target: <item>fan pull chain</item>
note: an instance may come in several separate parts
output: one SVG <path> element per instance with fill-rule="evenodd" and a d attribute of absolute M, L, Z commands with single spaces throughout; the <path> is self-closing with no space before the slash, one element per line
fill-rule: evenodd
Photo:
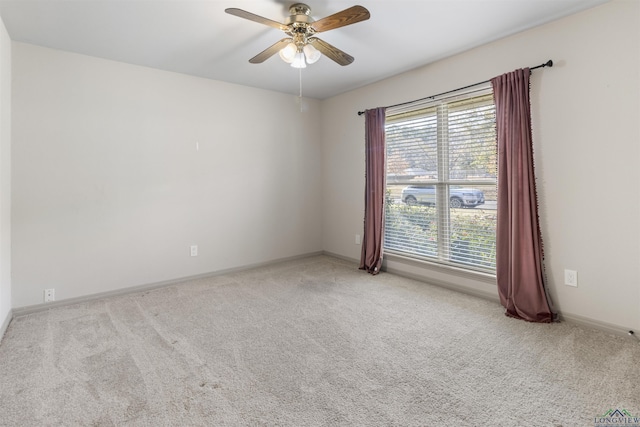
<path fill-rule="evenodd" d="M 302 68 L 299 68 L 299 96 L 298 100 L 300 111 L 301 112 L 303 112 L 302 99 Z"/>

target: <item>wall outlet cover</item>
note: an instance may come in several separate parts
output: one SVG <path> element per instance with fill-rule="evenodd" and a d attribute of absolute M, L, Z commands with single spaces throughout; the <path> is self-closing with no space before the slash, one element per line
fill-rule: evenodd
<path fill-rule="evenodd" d="M 565 269 L 564 274 L 565 272 L 565 285 L 576 287 L 578 286 L 577 279 L 577 271 Z"/>

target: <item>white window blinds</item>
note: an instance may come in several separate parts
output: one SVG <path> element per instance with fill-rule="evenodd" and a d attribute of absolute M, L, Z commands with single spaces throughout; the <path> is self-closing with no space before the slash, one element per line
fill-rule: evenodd
<path fill-rule="evenodd" d="M 495 272 L 496 177 L 496 160 L 495 109 L 491 90 L 435 101 L 397 111 L 387 111 L 386 134 L 387 156 L 387 187 L 384 246 L 387 251 L 471 269 Z"/>

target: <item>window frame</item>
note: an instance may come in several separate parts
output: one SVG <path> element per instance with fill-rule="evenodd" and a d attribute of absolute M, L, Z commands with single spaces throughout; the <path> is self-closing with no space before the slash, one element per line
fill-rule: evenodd
<path fill-rule="evenodd" d="M 437 242 L 436 256 L 433 257 L 387 247 L 386 242 L 386 231 L 383 240 L 383 250 L 394 258 L 409 259 L 430 264 L 450 270 L 455 270 L 485 277 L 496 277 L 495 260 L 492 268 L 487 268 L 477 265 L 452 260 L 454 245 L 451 240 L 451 218 L 450 191 L 455 186 L 489 186 L 497 187 L 497 170 L 493 180 L 451 179 L 450 142 L 448 133 L 449 125 L 449 110 L 457 104 L 462 108 L 467 104 L 481 105 L 474 99 L 483 98 L 491 100 L 486 102 L 494 107 L 494 121 L 493 126 L 495 130 L 495 107 L 491 85 L 486 85 L 463 93 L 459 92 L 453 95 L 436 99 L 431 99 L 416 105 L 403 105 L 398 111 L 390 107 L 387 111 L 387 122 L 396 123 L 414 117 L 426 116 L 430 111 L 435 109 L 436 121 L 436 144 L 437 174 L 435 179 L 422 180 L 418 183 L 410 180 L 396 180 L 390 185 L 403 186 L 434 186 L 436 194 Z M 389 176 L 388 164 L 385 164 L 385 177 Z M 385 230 L 387 226 L 387 210 L 385 206 Z M 389 183 L 385 181 L 385 191 L 389 190 Z M 493 250 L 495 251 L 495 232 L 494 230 Z"/>

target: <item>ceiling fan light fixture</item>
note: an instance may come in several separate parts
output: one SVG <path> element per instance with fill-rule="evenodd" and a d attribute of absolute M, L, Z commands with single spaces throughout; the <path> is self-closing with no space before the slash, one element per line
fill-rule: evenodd
<path fill-rule="evenodd" d="M 370 12 L 362 6 L 357 5 L 317 20 L 310 18 L 311 10 L 307 4 L 298 3 L 289 8 L 290 15 L 283 23 L 266 18 L 238 8 L 226 8 L 225 12 L 232 15 L 278 29 L 284 32 L 287 36 L 269 47 L 248 61 L 253 64 L 259 64 L 277 53 L 286 62 L 297 68 L 305 68 L 307 63 L 311 64 L 317 61 L 322 54 L 342 66 L 351 64 L 354 58 L 339 49 L 324 41 L 315 37 L 315 33 L 320 33 L 350 25 L 370 19 Z M 308 46 L 309 42 L 315 46 Z"/>
<path fill-rule="evenodd" d="M 279 51 L 279 55 L 284 62 L 291 64 L 294 60 L 296 56 L 298 50 L 296 45 L 292 42 Z"/>
<path fill-rule="evenodd" d="M 304 54 L 306 58 L 306 60 L 308 64 L 312 64 L 318 61 L 322 55 L 321 54 L 315 47 L 310 44 L 306 44 L 303 49 Z"/>
<path fill-rule="evenodd" d="M 295 55 L 294 61 L 290 63 L 293 68 L 306 68 L 306 63 L 304 54 L 302 51 L 298 51 Z"/>

